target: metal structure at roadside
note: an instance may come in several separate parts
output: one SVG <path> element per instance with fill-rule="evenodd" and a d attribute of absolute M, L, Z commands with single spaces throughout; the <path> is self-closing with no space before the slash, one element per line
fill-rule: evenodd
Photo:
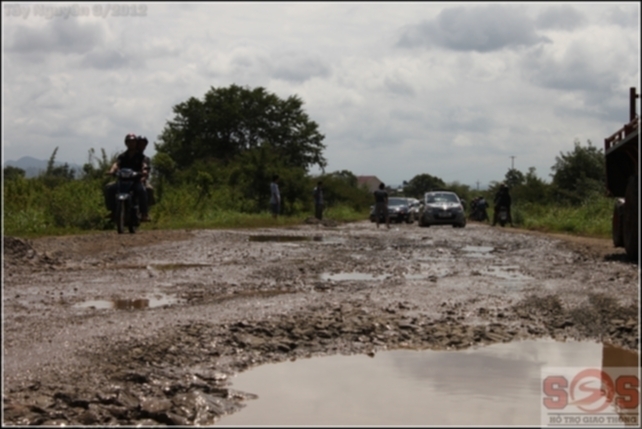
<path fill-rule="evenodd" d="M 638 205 L 639 179 L 639 153 L 640 146 L 639 127 L 640 119 L 636 111 L 636 99 L 640 98 L 636 91 L 636 87 L 631 87 L 630 92 L 630 115 L 629 123 L 609 137 L 605 138 L 604 147 L 606 171 L 606 186 L 608 195 L 616 198 L 612 219 L 612 239 L 615 247 L 624 247 L 628 256 L 632 258 L 638 258 L 639 234 L 639 209 Z"/>

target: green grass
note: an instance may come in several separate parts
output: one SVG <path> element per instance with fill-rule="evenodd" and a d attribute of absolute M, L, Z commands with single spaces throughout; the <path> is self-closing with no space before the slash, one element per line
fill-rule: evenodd
<path fill-rule="evenodd" d="M 512 209 L 513 220 L 515 225 L 526 229 L 539 231 L 567 233 L 584 236 L 603 238 L 611 238 L 611 219 L 613 208 L 613 200 L 605 197 L 599 197 L 587 201 L 579 207 L 551 205 L 535 205 L 531 204 L 515 205 Z M 492 220 L 492 208 L 489 213 Z"/>
<path fill-rule="evenodd" d="M 92 233 L 116 228 L 105 219 L 107 213 L 101 191 L 104 184 L 99 181 L 73 181 L 49 189 L 42 181 L 32 179 L 22 179 L 4 182 L 3 234 L 27 238 Z M 217 190 L 212 196 L 203 198 L 194 187 L 184 186 L 167 190 L 158 204 L 151 208 L 150 215 L 153 221 L 142 226 L 142 230 L 152 230 L 281 227 L 302 224 L 306 218 L 315 216 L 312 209 L 299 202 L 290 208 L 297 214 L 274 218 L 268 212 L 254 213 L 256 203 L 226 189 Z M 532 230 L 569 233 L 579 235 L 606 238 L 610 238 L 613 200 L 602 196 L 595 196 L 580 206 L 563 206 L 551 204 L 514 204 L 512 212 L 516 226 Z M 341 223 L 368 220 L 368 210 L 357 210 L 358 205 L 346 203 L 326 208 L 324 218 Z M 488 215 L 493 215 L 491 208 Z"/>

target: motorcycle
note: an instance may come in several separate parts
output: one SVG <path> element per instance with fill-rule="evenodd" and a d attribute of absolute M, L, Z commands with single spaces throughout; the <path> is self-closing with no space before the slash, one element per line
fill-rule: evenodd
<path fill-rule="evenodd" d="M 506 206 L 502 206 L 498 208 L 498 222 L 503 228 L 508 221 L 508 209 Z"/>
<path fill-rule="evenodd" d="M 134 188 L 135 184 L 139 181 L 142 174 L 133 170 L 124 168 L 115 172 L 116 180 L 116 201 L 115 220 L 119 234 L 123 233 L 126 225 L 130 233 L 135 233 L 141 222 L 141 214 L 139 209 L 139 205 Z"/>
<path fill-rule="evenodd" d="M 481 222 L 486 221 L 488 220 L 488 216 L 485 203 L 477 203 L 474 208 L 471 217 L 473 220 Z"/>

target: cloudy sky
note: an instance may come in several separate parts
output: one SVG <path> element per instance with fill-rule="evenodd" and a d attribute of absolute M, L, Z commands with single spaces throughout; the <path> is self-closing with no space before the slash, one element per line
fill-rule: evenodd
<path fill-rule="evenodd" d="M 211 87 L 242 86 L 263 88 L 283 98 L 297 94 L 304 102 L 304 108 L 325 136 L 327 171 L 349 170 L 358 175 L 374 175 L 391 186 L 423 173 L 477 187 L 502 178 L 511 164 L 523 172 L 534 166 L 538 176 L 548 181 L 557 154 L 572 150 L 575 139 L 602 147 L 604 139 L 629 121 L 629 87 L 640 87 L 640 6 L 639 2 L 579 3 L 400 3 L 213 3 L 121 3 L 118 11 L 112 3 L 3 3 L 2 20 L 2 141 L 4 160 L 15 160 L 27 155 L 46 160 L 58 146 L 57 161 L 84 164 L 91 148 L 111 154 L 124 150 L 123 137 L 130 132 L 145 135 L 154 142 L 172 115 L 173 106 L 192 97 L 202 98 Z M 122 5 L 132 6 L 124 17 Z"/>

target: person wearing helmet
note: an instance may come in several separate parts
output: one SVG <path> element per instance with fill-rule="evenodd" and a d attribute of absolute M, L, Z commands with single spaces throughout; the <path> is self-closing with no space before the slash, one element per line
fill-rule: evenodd
<path fill-rule="evenodd" d="M 125 138 L 125 143 L 127 150 L 118 156 L 116 161 L 111 167 L 108 174 L 114 174 L 118 169 L 125 168 L 129 168 L 140 173 L 144 173 L 145 165 L 144 156 L 139 152 L 137 144 L 138 143 L 136 135 L 132 134 L 128 134 Z M 148 209 L 147 198 L 143 184 L 139 182 L 135 184 L 134 191 L 138 199 L 141 215 L 141 221 L 147 222 L 150 221 L 148 214 Z M 112 220 L 114 219 L 115 211 L 116 183 L 108 185 L 105 194 L 106 198 L 105 202 L 108 209 L 111 213 Z"/>
<path fill-rule="evenodd" d="M 149 177 L 151 169 L 151 159 L 144 154 L 144 152 L 148 144 L 147 138 L 143 136 L 137 136 L 137 146 L 138 150 L 143 156 L 145 164 L 144 175 L 141 181 L 143 183 L 147 196 L 147 201 L 149 207 L 155 204 L 154 194 L 154 190 L 149 181 Z"/>
<path fill-rule="evenodd" d="M 514 226 L 512 220 L 511 209 L 511 205 L 512 201 L 509 192 L 508 188 L 505 183 L 501 183 L 499 189 L 494 198 L 494 212 L 492 226 L 495 226 L 498 220 L 498 216 L 500 207 L 505 206 L 507 209 L 507 217 L 509 222 L 511 226 Z"/>

